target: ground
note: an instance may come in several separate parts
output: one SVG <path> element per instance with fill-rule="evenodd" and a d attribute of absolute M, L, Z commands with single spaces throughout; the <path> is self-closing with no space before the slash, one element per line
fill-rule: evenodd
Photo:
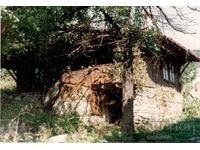
<path fill-rule="evenodd" d="M 110 124 L 104 125 L 97 125 L 93 126 L 82 122 L 78 114 L 74 113 L 69 114 L 65 116 L 57 116 L 51 112 L 44 112 L 41 108 L 39 101 L 29 96 L 28 98 L 18 99 L 15 93 L 15 85 L 14 81 L 10 78 L 3 78 L 5 79 L 0 81 L 6 83 L 1 85 L 1 111 L 0 142 L 52 142 L 50 138 L 58 135 L 62 135 L 58 138 L 65 138 L 63 139 L 56 139 L 59 141 L 52 141 L 55 142 L 99 142 L 103 143 L 118 142 L 134 142 L 138 143 L 151 142 L 198 142 L 200 143 L 200 112 L 199 114 L 200 100 L 198 99 L 193 99 L 187 96 L 184 102 L 184 114 L 180 117 L 179 122 L 164 127 L 159 130 L 153 131 L 148 131 L 141 128 L 136 130 L 133 139 L 129 139 L 121 133 L 119 125 Z"/>

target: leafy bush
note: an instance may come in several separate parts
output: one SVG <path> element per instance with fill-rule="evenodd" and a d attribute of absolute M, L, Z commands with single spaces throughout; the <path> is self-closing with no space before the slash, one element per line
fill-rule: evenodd
<path fill-rule="evenodd" d="M 189 95 L 185 96 L 183 100 L 184 114 L 185 116 L 190 118 L 191 117 L 200 117 L 200 99 L 198 98 L 194 98 Z"/>
<path fill-rule="evenodd" d="M 186 84 L 191 82 L 195 77 L 196 72 L 196 68 L 200 67 L 200 63 L 196 62 L 193 62 L 189 64 L 186 68 L 182 74 L 181 79 L 182 86 L 186 85 Z"/>
<path fill-rule="evenodd" d="M 22 120 L 25 122 L 29 123 L 29 124 L 33 129 L 36 133 L 39 130 L 40 126 L 45 125 L 51 130 L 52 135 L 56 135 L 61 134 L 75 132 L 78 128 L 81 122 L 80 123 L 79 117 L 76 113 L 72 113 L 65 116 L 58 116 L 52 113 L 42 112 L 37 112 L 39 113 L 31 114 L 25 114 L 21 116 L 21 120 Z"/>
<path fill-rule="evenodd" d="M 52 133 L 53 135 L 65 133 L 69 133 L 77 131 L 79 126 L 81 122 L 77 113 L 70 113 L 70 114 L 63 116 L 57 117 L 56 115 L 52 116 L 50 117 L 52 118 L 49 118 L 48 122 L 51 129 L 52 129 Z"/>
<path fill-rule="evenodd" d="M 15 101 L 10 101 L 12 102 L 2 104 L 1 115 L 2 122 L 4 122 L 3 127 L 3 133 L 6 133 L 0 136 L 0 140 L 2 141 L 9 142 L 13 141 L 16 142 L 28 142 L 45 141 L 45 139 L 47 139 L 51 136 L 61 134 L 72 133 L 77 131 L 81 123 L 81 122 L 77 113 L 73 113 L 63 116 L 57 116 L 56 114 L 49 112 L 43 112 L 41 109 L 40 104 L 37 102 Z"/>

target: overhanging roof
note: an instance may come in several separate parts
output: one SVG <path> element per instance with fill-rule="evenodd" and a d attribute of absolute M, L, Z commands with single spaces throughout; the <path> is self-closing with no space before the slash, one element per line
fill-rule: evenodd
<path fill-rule="evenodd" d="M 164 47 L 166 51 L 173 55 L 176 55 L 183 58 L 184 59 L 186 60 L 184 61 L 200 61 L 200 57 L 198 56 L 193 52 L 189 49 L 188 49 L 182 45 L 176 42 L 176 41 L 169 37 L 163 35 L 162 38 L 162 42 L 161 42 Z"/>

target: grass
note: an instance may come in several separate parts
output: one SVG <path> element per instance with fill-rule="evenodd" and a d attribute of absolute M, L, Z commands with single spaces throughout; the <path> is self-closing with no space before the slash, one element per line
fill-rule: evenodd
<path fill-rule="evenodd" d="M 164 127 L 162 128 L 164 129 L 154 131 L 136 130 L 134 135 L 133 138 L 128 138 L 127 136 L 123 135 L 119 128 L 115 127 L 105 128 L 106 127 L 101 128 L 103 134 L 99 137 L 100 141 L 102 141 L 110 143 L 181 143 L 196 142 L 200 142 L 200 118 L 186 118 L 181 121 Z M 199 140 L 195 140 L 196 137 Z"/>
<path fill-rule="evenodd" d="M 1 119 L 2 123 L 1 126 L 5 133 L 9 133 L 11 135 L 10 136 L 6 138 L 4 134 L 0 135 L 0 141 L 13 142 L 14 142 L 14 139 L 17 139 L 17 142 L 39 142 L 47 140 L 49 137 L 60 134 L 68 134 L 72 132 L 74 132 L 79 128 L 79 124 L 81 123 L 77 114 L 76 113 L 72 113 L 65 116 L 60 116 L 60 117 L 52 113 L 50 113 L 42 111 L 40 105 L 36 102 L 16 101 L 12 101 L 8 103 L 5 103 L 7 102 L 2 103 L 1 114 Z M 27 139 L 27 136 L 25 136 L 28 132 L 31 137 L 31 139 Z M 13 135 L 9 132 L 17 132 L 17 135 Z M 40 131 L 42 130 L 46 130 L 46 132 Z M 43 139 L 42 136 L 46 136 Z"/>
<path fill-rule="evenodd" d="M 79 116 L 75 113 L 70 114 L 65 116 L 58 116 L 52 113 L 43 112 L 38 104 L 39 103 L 20 101 L 14 101 L 7 103 L 3 103 L 2 112 L 2 120 L 6 121 L 5 124 L 6 128 L 11 132 L 16 131 L 17 121 L 18 123 L 18 129 L 17 142 L 44 142 L 50 137 L 55 135 L 64 134 L 69 134 L 67 141 L 70 142 L 101 142 L 116 143 L 118 142 L 123 143 L 138 142 L 136 143 L 150 142 L 154 143 L 155 142 L 173 143 L 174 142 L 197 142 L 190 140 L 195 137 L 200 137 L 200 118 L 196 117 L 190 117 L 186 116 L 180 121 L 174 124 L 169 125 L 164 127 L 160 130 L 154 131 L 147 131 L 139 129 L 135 131 L 135 136 L 131 139 L 122 134 L 119 126 L 93 126 L 84 124 L 79 118 Z M 0 141 L 13 142 L 15 138 L 11 135 L 6 138 L 2 134 L 0 137 Z"/>
<path fill-rule="evenodd" d="M 165 142 L 169 143 L 192 142 L 196 142 L 191 140 L 194 137 L 200 137 L 200 118 L 188 118 L 176 123 L 166 126 L 161 130 L 150 132 L 142 132 L 137 134 L 137 140 L 139 143 L 142 138 L 144 140 L 142 141 L 151 142 Z"/>

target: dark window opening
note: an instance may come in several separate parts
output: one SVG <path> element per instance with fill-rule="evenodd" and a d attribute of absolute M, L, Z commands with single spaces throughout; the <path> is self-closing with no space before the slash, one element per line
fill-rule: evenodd
<path fill-rule="evenodd" d="M 74 58 L 73 57 L 73 61 L 71 65 L 70 63 L 71 67 L 71 70 L 78 70 L 83 68 L 87 68 L 89 66 L 104 64 L 107 64 L 115 62 L 113 60 L 114 56 L 113 49 L 112 47 L 104 47 L 102 48 L 101 48 L 93 50 L 88 50 L 83 53 L 79 55 Z"/>

